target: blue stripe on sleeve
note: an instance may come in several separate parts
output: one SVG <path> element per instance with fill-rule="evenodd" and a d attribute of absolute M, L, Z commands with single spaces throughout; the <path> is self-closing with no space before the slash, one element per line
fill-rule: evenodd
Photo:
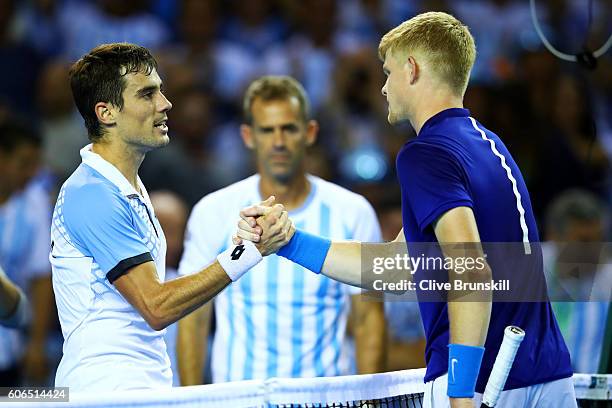
<path fill-rule="evenodd" d="M 302 377 L 302 359 L 303 329 L 303 317 L 302 308 L 304 305 L 304 287 L 305 273 L 311 273 L 310 271 L 306 271 L 300 266 L 294 263 L 293 268 L 293 277 L 292 298 L 294 305 L 292 309 L 292 329 L 290 334 L 292 341 L 292 377 Z M 296 223 L 296 228 L 304 229 L 304 222 Z"/>
<path fill-rule="evenodd" d="M 277 337 L 278 333 L 278 323 L 277 319 L 278 309 L 278 296 L 277 291 L 278 287 L 277 282 L 278 276 L 279 260 L 279 256 L 270 256 L 268 260 L 266 275 L 267 283 L 266 282 L 267 300 L 266 316 L 267 332 L 267 346 L 268 350 L 267 373 L 268 378 L 276 377 L 278 369 L 278 341 Z"/>

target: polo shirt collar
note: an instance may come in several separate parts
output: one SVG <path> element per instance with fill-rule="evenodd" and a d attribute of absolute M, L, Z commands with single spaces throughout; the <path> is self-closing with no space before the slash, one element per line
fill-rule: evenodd
<path fill-rule="evenodd" d="M 469 117 L 471 112 L 467 109 L 461 108 L 450 108 L 441 111 L 429 118 L 423 125 L 420 130 L 419 135 L 427 133 L 428 129 L 434 126 L 444 119 L 451 117 Z"/>
<path fill-rule="evenodd" d="M 92 144 L 89 144 L 80 150 L 80 154 L 82 158 L 82 162 L 97 171 L 105 178 L 119 189 L 124 196 L 129 196 L 134 195 L 141 197 L 136 190 L 116 167 L 92 151 Z M 137 181 L 140 189 L 146 196 L 146 191 L 139 176 L 137 176 Z"/>

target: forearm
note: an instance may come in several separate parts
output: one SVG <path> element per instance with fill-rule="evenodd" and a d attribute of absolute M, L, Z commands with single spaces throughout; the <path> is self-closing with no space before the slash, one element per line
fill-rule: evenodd
<path fill-rule="evenodd" d="M 231 279 L 229 277 L 216 260 L 214 263 L 198 273 L 182 277 L 169 281 L 163 283 L 154 300 L 156 312 L 161 324 L 165 327 L 177 321 L 212 299 L 221 291 L 231 283 Z"/>
<path fill-rule="evenodd" d="M 368 290 L 380 289 L 385 292 L 398 293 L 397 289 L 392 291 L 388 285 L 379 286 L 375 283 L 379 281 L 390 283 L 402 280 L 412 280 L 411 270 L 396 267 L 387 269 L 382 273 L 374 270 L 374 259 L 381 259 L 394 258 L 404 250 L 406 243 L 396 241 L 384 243 L 366 243 L 347 241 L 332 242 L 322 267 L 321 273 L 335 280 Z M 366 264 L 361 263 L 363 259 L 367 260 Z"/>
<path fill-rule="evenodd" d="M 384 371 L 386 358 L 386 327 L 383 303 L 375 301 L 364 301 L 359 294 L 352 297 L 355 347 L 358 373 L 363 374 L 375 373 Z"/>
<path fill-rule="evenodd" d="M 321 273 L 330 278 L 354 286 L 361 286 L 362 282 L 361 267 L 361 242 L 339 241 L 337 242 L 332 242 L 322 267 Z"/>
<path fill-rule="evenodd" d="M 449 291 L 448 313 L 449 319 L 449 342 L 452 344 L 461 344 L 475 346 L 483 346 L 486 339 L 491 313 L 491 291 L 480 290 L 470 293 Z M 487 264 L 483 270 L 468 271 L 461 274 L 463 281 L 470 280 L 471 282 L 486 281 L 491 281 L 491 275 L 490 269 Z M 451 279 L 457 279 L 458 274 L 451 272 Z"/>
<path fill-rule="evenodd" d="M 19 301 L 20 295 L 19 291 L 16 286 L 9 281 L 3 274 L 0 270 L 0 320 L 9 319 L 16 310 Z"/>
<path fill-rule="evenodd" d="M 37 278 L 31 281 L 31 297 L 32 323 L 30 329 L 30 337 L 31 341 L 40 345 L 44 344 L 51 326 L 53 315 L 51 311 L 53 307 L 53 294 L 51 276 L 45 276 Z"/>
<path fill-rule="evenodd" d="M 450 337 L 449 342 L 452 344 L 461 344 L 475 346 L 483 346 L 485 341 L 490 319 L 491 309 L 491 302 L 448 302 L 448 310 L 450 329 Z"/>
<path fill-rule="evenodd" d="M 178 320 L 211 299 L 230 283 L 231 279 L 217 261 L 200 271 L 201 272 L 164 282 L 160 282 L 153 262 L 148 262 L 135 266 L 127 273 L 116 279 L 113 283 L 118 290 L 124 297 L 141 315 L 154 330 L 161 330 Z"/>
<path fill-rule="evenodd" d="M 211 303 L 208 303 L 178 321 L 178 335 L 176 347 L 177 362 L 181 386 L 198 385 L 203 383 L 202 375 L 206 358 L 206 347 L 210 323 Z"/>

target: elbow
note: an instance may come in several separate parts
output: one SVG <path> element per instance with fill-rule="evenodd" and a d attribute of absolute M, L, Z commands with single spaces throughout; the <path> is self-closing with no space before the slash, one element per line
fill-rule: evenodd
<path fill-rule="evenodd" d="M 150 327 L 152 329 L 155 331 L 159 331 L 163 330 L 168 326 L 171 324 L 166 320 L 160 317 L 153 315 L 147 315 L 149 316 L 144 316 L 144 318 L 147 323 Z"/>
<path fill-rule="evenodd" d="M 168 313 L 165 312 L 161 304 L 159 305 L 150 303 L 145 305 L 141 310 L 141 315 L 150 327 L 152 329 L 155 331 L 160 331 L 164 329 L 172 323 L 168 316 Z"/>

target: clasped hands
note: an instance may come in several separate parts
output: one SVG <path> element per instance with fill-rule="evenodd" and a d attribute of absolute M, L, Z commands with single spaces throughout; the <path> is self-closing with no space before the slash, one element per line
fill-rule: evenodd
<path fill-rule="evenodd" d="M 247 207 L 240 211 L 240 218 L 237 231 L 232 240 L 235 245 L 239 245 L 244 240 L 252 241 L 263 256 L 266 256 L 276 252 L 291 240 L 295 232 L 295 228 L 287 212 L 282 204 L 274 204 L 275 196 L 271 196 L 263 202 L 252 206 Z"/>

